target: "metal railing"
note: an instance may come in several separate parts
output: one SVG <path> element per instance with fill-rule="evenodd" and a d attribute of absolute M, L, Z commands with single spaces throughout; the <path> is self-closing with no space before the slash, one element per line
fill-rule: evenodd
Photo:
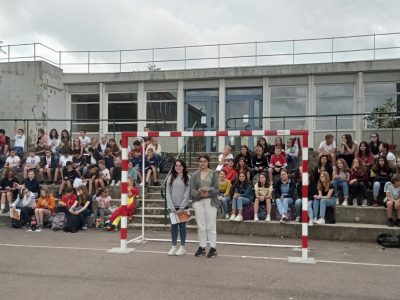
<path fill-rule="evenodd" d="M 299 39 L 227 43 L 147 48 L 111 50 L 95 50 L 59 51 L 41 43 L 15 44 L 0 46 L 0 62 L 11 62 L 29 60 L 42 60 L 59 67 L 66 73 L 89 73 L 147 71 L 168 70 L 242 66 L 275 65 L 351 61 L 388 59 L 400 57 L 400 32 L 386 33 Z"/>

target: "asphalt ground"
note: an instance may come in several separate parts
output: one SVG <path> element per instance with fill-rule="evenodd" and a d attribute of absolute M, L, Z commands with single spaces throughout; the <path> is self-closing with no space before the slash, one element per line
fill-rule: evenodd
<path fill-rule="evenodd" d="M 302 252 L 289 248 L 251 246 L 217 245 L 218 257 L 211 259 L 204 257 L 197 258 L 192 255 L 199 246 L 195 243 L 188 243 L 186 247 L 189 253 L 181 257 L 169 257 L 167 253 L 170 247 L 170 242 L 147 241 L 143 243 L 130 243 L 128 248 L 135 248 L 132 252 L 125 254 L 108 253 L 110 249 L 119 246 L 119 233 L 103 232 L 92 230 L 75 233 L 54 232 L 47 230 L 40 232 L 28 232 L 22 229 L 14 229 L 2 226 L 0 232 L 0 299 L 201 299 L 399 299 L 400 291 L 400 249 L 382 249 L 378 244 L 323 241 L 310 241 L 310 249 L 309 256 L 316 260 L 316 264 L 296 264 L 287 262 L 289 256 L 300 257 Z M 250 236 L 218 235 L 218 241 L 283 245 L 299 245 L 300 240 Z M 160 231 L 146 231 L 145 238 L 169 239 L 169 233 Z M 188 239 L 197 239 L 196 232 L 188 232 Z M 129 232 L 129 239 L 139 235 L 139 231 Z"/>

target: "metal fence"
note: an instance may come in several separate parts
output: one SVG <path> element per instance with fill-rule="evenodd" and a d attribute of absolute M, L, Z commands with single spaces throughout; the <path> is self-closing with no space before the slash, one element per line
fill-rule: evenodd
<path fill-rule="evenodd" d="M 315 63 L 369 60 L 391 59 L 400 57 L 400 32 L 301 39 L 211 44 L 133 49 L 107 50 L 80 50 L 74 51 L 62 50 L 56 50 L 42 43 L 14 44 L 0 46 L 0 62 L 10 62 L 31 60 L 35 61 L 42 60 L 59 67 L 66 73 L 89 73 L 147 71 L 188 69 L 220 67 L 274 65 Z"/>

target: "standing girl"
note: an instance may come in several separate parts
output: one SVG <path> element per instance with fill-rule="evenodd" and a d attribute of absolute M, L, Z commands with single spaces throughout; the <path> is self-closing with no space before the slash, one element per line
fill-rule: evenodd
<path fill-rule="evenodd" d="M 317 185 L 318 195 L 314 195 L 313 210 L 316 215 L 319 209 L 319 219 L 315 222 L 318 224 L 325 224 L 325 217 L 326 207 L 331 207 L 335 206 L 336 202 L 335 198 L 333 196 L 334 187 L 332 185 L 327 172 L 323 172 L 320 174 L 320 178 Z"/>
<path fill-rule="evenodd" d="M 271 210 L 272 204 L 271 206 L 272 196 L 272 185 L 270 185 L 267 181 L 267 174 L 263 172 L 264 173 L 261 173 L 259 177 L 259 181 L 255 184 L 254 189 L 255 193 L 254 214 L 254 221 L 258 221 L 258 212 L 260 204 L 260 203 L 265 204 L 265 208 L 267 213 L 265 221 L 268 222 L 271 220 Z"/>
<path fill-rule="evenodd" d="M 234 193 L 232 199 L 232 212 L 230 220 L 237 221 L 243 221 L 243 216 L 242 212 L 244 206 L 248 206 L 254 201 L 254 197 L 251 183 L 248 178 L 246 172 L 240 171 L 238 176 L 238 180 L 234 186 Z M 237 216 L 236 214 L 237 211 Z"/>
<path fill-rule="evenodd" d="M 350 174 L 348 166 L 346 162 L 343 158 L 339 158 L 336 162 L 336 167 L 333 173 L 332 184 L 333 185 L 336 197 L 336 201 L 337 205 L 339 203 L 338 196 L 338 187 L 341 187 L 343 189 L 344 199 L 343 204 L 342 202 L 343 207 L 348 205 L 348 198 L 349 188 L 348 184 L 350 176 Z"/>
<path fill-rule="evenodd" d="M 171 213 L 179 213 L 187 209 L 188 209 L 190 188 L 189 183 L 189 178 L 186 163 L 182 160 L 178 158 L 175 162 L 167 181 L 166 188 L 166 197 L 167 205 Z M 181 222 L 179 223 L 171 224 L 171 230 L 172 246 L 168 254 L 169 256 L 175 255 L 180 256 L 186 253 L 185 247 L 184 249 L 186 238 L 186 222 Z M 178 250 L 177 248 L 178 229 L 180 234 L 181 245 Z"/>
<path fill-rule="evenodd" d="M 216 229 L 216 222 L 218 202 L 219 184 L 218 176 L 215 171 L 210 169 L 209 164 L 210 158 L 206 155 L 201 155 L 198 160 L 199 164 L 199 169 L 192 176 L 190 180 L 190 187 L 193 206 L 196 216 L 196 220 L 198 228 L 199 247 L 195 254 L 196 257 L 198 257 L 206 255 L 207 237 L 211 247 L 207 256 L 209 258 L 216 257 L 217 253 L 216 248 L 216 240 L 217 236 Z"/>

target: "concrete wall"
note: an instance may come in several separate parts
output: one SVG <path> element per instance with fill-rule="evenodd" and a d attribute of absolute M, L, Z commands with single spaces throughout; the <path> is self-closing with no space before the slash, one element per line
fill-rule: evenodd
<path fill-rule="evenodd" d="M 29 136 L 34 137 L 38 128 L 54 126 L 58 129 L 66 125 L 58 123 L 59 127 L 44 120 L 50 118 L 65 118 L 65 97 L 64 86 L 62 80 L 62 70 L 58 68 L 43 62 L 16 62 L 14 63 L 4 63 L 0 64 L 0 103 L 1 107 L 0 114 L 0 128 L 4 128 L 10 137 L 14 138 L 14 127 L 29 129 Z M 24 122 L 4 121 L 4 119 L 32 119 L 32 121 Z"/>

